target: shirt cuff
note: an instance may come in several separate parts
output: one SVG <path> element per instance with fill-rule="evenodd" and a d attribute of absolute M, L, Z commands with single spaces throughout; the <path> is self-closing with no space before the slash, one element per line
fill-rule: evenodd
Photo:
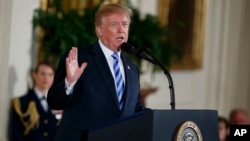
<path fill-rule="evenodd" d="M 66 95 L 68 95 L 72 94 L 73 89 L 77 81 L 74 82 L 69 86 L 66 80 L 66 77 L 65 79 L 65 85 L 66 91 Z"/>

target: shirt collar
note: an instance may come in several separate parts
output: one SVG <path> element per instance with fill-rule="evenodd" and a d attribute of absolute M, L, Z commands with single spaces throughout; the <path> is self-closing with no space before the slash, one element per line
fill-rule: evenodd
<path fill-rule="evenodd" d="M 39 91 L 35 86 L 34 89 L 35 93 L 38 98 L 39 99 L 40 99 L 45 96 L 46 97 L 47 97 L 47 93 L 46 95 L 43 95 L 41 91 Z"/>
<path fill-rule="evenodd" d="M 104 45 L 100 39 L 98 41 L 103 52 L 106 58 L 108 58 L 115 52 L 111 50 L 106 46 Z M 121 51 L 120 51 L 118 52 L 117 52 L 120 59 Z"/>

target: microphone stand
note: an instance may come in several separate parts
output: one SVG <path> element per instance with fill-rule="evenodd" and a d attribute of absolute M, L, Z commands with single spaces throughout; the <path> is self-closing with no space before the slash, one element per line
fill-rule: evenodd
<path fill-rule="evenodd" d="M 172 78 L 168 70 L 149 52 L 146 48 L 143 48 L 137 51 L 139 57 L 140 56 L 142 58 L 143 58 L 148 61 L 159 66 L 164 72 L 164 74 L 165 74 L 167 78 L 169 83 L 170 95 L 171 100 L 170 107 L 171 105 L 171 110 L 175 110 L 175 97 L 174 86 Z"/>

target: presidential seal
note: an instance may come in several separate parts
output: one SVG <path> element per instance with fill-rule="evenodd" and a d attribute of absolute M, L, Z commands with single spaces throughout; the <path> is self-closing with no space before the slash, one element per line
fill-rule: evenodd
<path fill-rule="evenodd" d="M 182 123 L 178 129 L 176 133 L 175 141 L 203 141 L 202 136 L 202 135 L 199 128 L 194 122 L 190 121 L 185 121 L 187 122 Z"/>

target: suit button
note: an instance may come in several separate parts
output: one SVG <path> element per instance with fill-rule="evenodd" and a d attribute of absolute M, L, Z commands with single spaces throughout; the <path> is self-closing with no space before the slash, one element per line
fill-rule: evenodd
<path fill-rule="evenodd" d="M 44 121 L 44 124 L 48 124 L 48 120 L 46 118 Z"/>
<path fill-rule="evenodd" d="M 44 132 L 43 134 L 46 138 L 48 136 L 48 132 Z"/>

